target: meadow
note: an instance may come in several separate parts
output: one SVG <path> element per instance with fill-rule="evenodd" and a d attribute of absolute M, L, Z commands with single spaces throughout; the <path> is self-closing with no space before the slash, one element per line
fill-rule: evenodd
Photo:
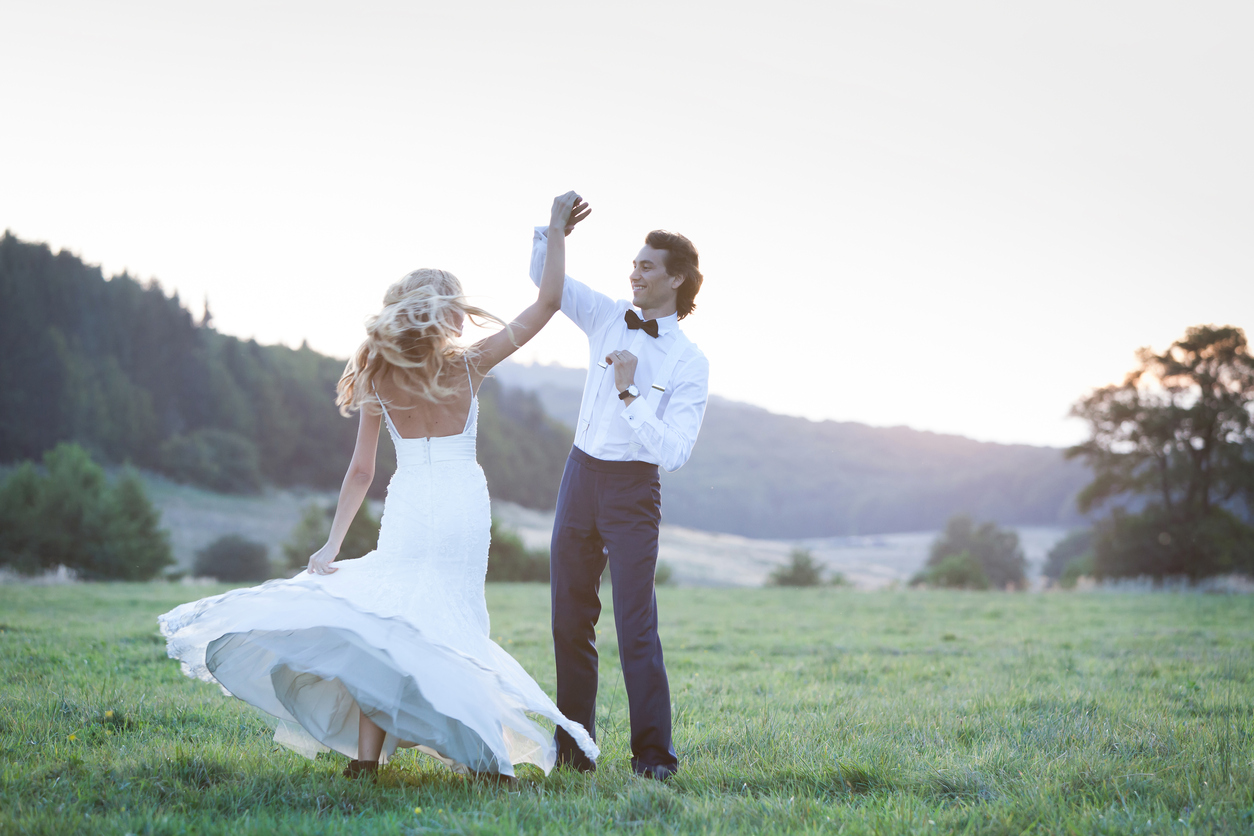
<path fill-rule="evenodd" d="M 660 589 L 661 627 L 671 679 L 680 773 L 666 786 L 634 778 L 628 764 L 628 723 L 610 611 L 603 613 L 600 739 L 605 753 L 594 776 L 524 767 L 514 789 L 464 779 L 412 751 L 400 754 L 372 784 L 338 777 L 346 759 L 326 754 L 311 762 L 277 746 L 263 717 L 207 684 L 185 679 L 165 653 L 154 616 L 178 603 L 226 588 L 155 584 L 0 585 L 0 832 L 5 834 L 534 833 L 1249 833 L 1254 824 L 1254 597 L 1187 594 L 1032 594 L 822 589 Z M 489 585 L 493 635 L 553 693 L 546 586 Z"/>

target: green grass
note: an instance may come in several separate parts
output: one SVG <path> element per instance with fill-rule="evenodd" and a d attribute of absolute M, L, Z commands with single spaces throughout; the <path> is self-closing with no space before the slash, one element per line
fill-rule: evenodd
<path fill-rule="evenodd" d="M 1244 596 L 902 592 L 863 593 L 834 589 L 659 589 L 681 772 L 667 787 L 630 776 L 627 713 L 608 610 L 602 622 L 601 767 L 593 777 L 525 768 L 516 792 L 467 781 L 413 752 L 402 753 L 374 784 L 338 778 L 343 758 L 324 755 L 312 763 L 276 746 L 262 717 L 208 685 L 184 679 L 165 653 L 153 619 L 166 608 L 217 589 L 135 584 L 0 588 L 0 833 L 320 833 L 764 833 L 1248 833 L 1254 826 L 1254 597 Z M 546 587 L 496 584 L 488 589 L 494 635 L 553 693 Z"/>

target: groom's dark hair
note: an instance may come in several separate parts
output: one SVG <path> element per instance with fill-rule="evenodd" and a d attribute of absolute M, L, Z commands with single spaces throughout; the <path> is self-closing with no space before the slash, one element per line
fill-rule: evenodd
<path fill-rule="evenodd" d="M 683 284 L 677 289 L 677 309 L 678 319 L 683 319 L 695 309 L 695 298 L 701 287 L 704 277 L 698 268 L 699 258 L 697 250 L 691 241 L 683 235 L 663 230 L 653 230 L 646 236 L 645 243 L 652 248 L 665 251 L 664 261 L 667 274 L 673 277 L 680 276 L 684 279 Z"/>

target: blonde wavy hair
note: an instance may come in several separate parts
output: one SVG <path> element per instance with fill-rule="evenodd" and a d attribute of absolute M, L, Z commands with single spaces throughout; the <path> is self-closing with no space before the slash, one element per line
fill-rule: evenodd
<path fill-rule="evenodd" d="M 389 287 L 384 297 L 382 311 L 366 321 L 367 337 L 349 361 L 338 383 L 336 404 L 347 418 L 355 409 L 378 415 L 381 411 L 375 392 L 375 382 L 390 373 L 399 390 L 435 402 L 446 400 L 458 390 L 439 383 L 446 366 L 467 356 L 472 350 L 455 344 L 460 332 L 457 313 L 464 319 L 494 322 L 508 329 L 508 324 L 486 311 L 468 303 L 459 280 L 451 272 L 423 267 L 411 272 Z"/>

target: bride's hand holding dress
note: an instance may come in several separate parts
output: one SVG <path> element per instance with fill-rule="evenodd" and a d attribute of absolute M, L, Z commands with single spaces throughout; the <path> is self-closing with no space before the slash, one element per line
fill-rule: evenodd
<path fill-rule="evenodd" d="M 316 552 L 310 556 L 306 572 L 313 574 L 318 574 L 322 575 L 334 573 L 339 570 L 332 563 L 338 555 L 339 548 L 332 550 L 329 545 L 325 545 Z"/>

